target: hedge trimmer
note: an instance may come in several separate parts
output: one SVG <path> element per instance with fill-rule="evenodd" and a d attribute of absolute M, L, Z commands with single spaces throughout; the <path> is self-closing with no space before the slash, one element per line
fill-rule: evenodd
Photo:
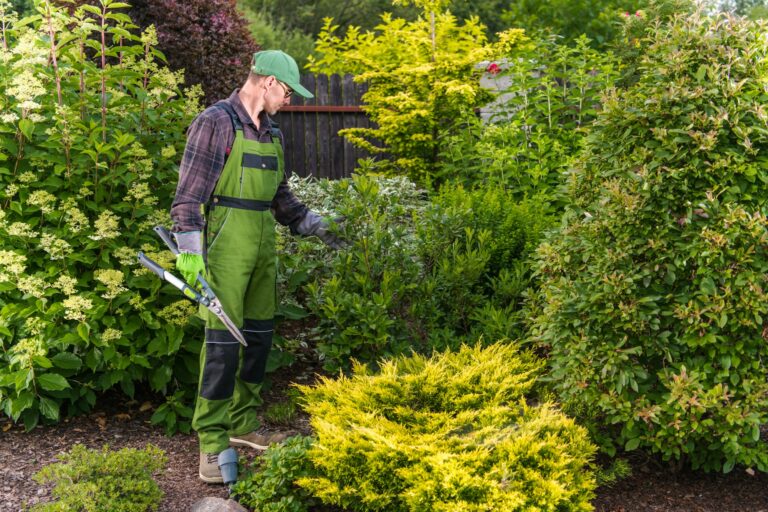
<path fill-rule="evenodd" d="M 242 333 L 224 311 L 220 302 L 202 275 L 198 274 L 196 279 L 200 287 L 200 292 L 166 270 L 160 265 L 140 251 L 138 255 L 138 261 L 145 267 L 153 272 L 163 280 L 169 283 L 181 291 L 185 297 L 204 306 L 220 319 L 231 333 L 242 345 L 247 346 L 247 343 Z M 163 226 L 158 226 L 153 229 L 175 255 L 179 254 L 178 248 L 170 233 Z"/>

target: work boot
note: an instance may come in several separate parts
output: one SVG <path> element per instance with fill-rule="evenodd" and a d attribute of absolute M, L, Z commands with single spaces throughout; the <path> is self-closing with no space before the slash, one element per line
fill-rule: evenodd
<path fill-rule="evenodd" d="M 230 437 L 230 445 L 239 446 L 245 446 L 259 450 L 265 450 L 272 444 L 282 443 L 285 439 L 296 434 L 294 431 L 278 432 L 271 432 L 261 429 L 247 434 L 234 437 Z"/>
<path fill-rule="evenodd" d="M 218 465 L 218 454 L 210 454 L 200 453 L 199 472 L 199 478 L 203 481 L 210 484 L 222 484 L 223 480 L 220 469 Z"/>

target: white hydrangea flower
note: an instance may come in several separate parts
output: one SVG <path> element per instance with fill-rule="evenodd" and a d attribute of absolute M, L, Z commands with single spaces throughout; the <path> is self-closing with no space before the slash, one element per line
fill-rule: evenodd
<path fill-rule="evenodd" d="M 177 154 L 176 150 L 174 146 L 168 145 L 170 146 L 166 146 L 161 149 L 161 156 L 166 159 L 169 159 L 173 157 Z"/>
<path fill-rule="evenodd" d="M 119 228 L 119 217 L 109 210 L 105 210 L 100 214 L 98 218 L 94 223 L 94 227 L 97 233 L 88 237 L 94 240 L 112 239 L 117 237 L 120 235 Z"/>
<path fill-rule="evenodd" d="M 123 333 L 119 329 L 108 328 L 101 334 L 101 338 L 103 342 L 108 342 L 121 339 Z"/>
<path fill-rule="evenodd" d="M 87 318 L 85 312 L 89 310 L 94 306 L 91 300 L 79 295 L 72 295 L 62 302 L 65 308 L 65 312 L 64 319 L 73 320 L 80 322 L 85 322 Z"/>
<path fill-rule="evenodd" d="M 23 338 L 10 348 L 11 355 L 11 364 L 19 364 L 23 366 L 30 366 L 32 363 L 32 359 L 36 357 L 43 357 L 47 355 L 47 349 L 41 337 L 39 336 L 35 336 L 28 338 Z"/>
<path fill-rule="evenodd" d="M 186 325 L 190 318 L 197 313 L 197 307 L 188 301 L 184 300 L 180 300 L 175 302 L 164 308 L 158 313 L 158 316 L 171 324 L 181 326 Z"/>
<path fill-rule="evenodd" d="M 33 296 L 37 298 L 43 298 L 48 285 L 42 278 L 35 276 L 23 276 L 18 279 L 17 284 L 18 289 L 24 294 Z"/>
<path fill-rule="evenodd" d="M 129 304 L 135 309 L 138 311 L 143 311 L 145 308 L 145 301 L 140 295 L 136 294 L 136 295 L 132 296 L 130 300 L 129 299 Z"/>
<path fill-rule="evenodd" d="M 112 252 L 113 256 L 119 261 L 121 265 L 128 266 L 137 264 L 137 251 L 130 247 L 124 246 L 117 249 Z"/>
<path fill-rule="evenodd" d="M 13 123 L 19 120 L 19 116 L 14 112 L 9 112 L 11 113 L 5 113 L 1 115 L 0 116 L 0 120 L 5 123 Z"/>
<path fill-rule="evenodd" d="M 145 198 L 151 194 L 148 182 L 134 182 L 131 186 L 125 199 L 126 202 L 129 202 L 133 199 L 139 201 Z"/>
<path fill-rule="evenodd" d="M 33 182 L 37 180 L 37 176 L 33 172 L 29 171 L 20 174 L 17 180 L 23 183 L 29 183 Z"/>
<path fill-rule="evenodd" d="M 26 203 L 29 205 L 38 206 L 45 215 L 54 211 L 57 200 L 54 195 L 44 190 L 38 190 L 31 193 L 27 199 Z"/>
<path fill-rule="evenodd" d="M 37 336 L 42 334 L 48 324 L 44 319 L 37 317 L 30 317 L 25 320 L 25 328 L 28 334 L 32 336 Z"/>
<path fill-rule="evenodd" d="M 76 292 L 77 279 L 67 275 L 61 275 L 53 285 L 63 293 L 67 295 L 74 295 Z"/>
<path fill-rule="evenodd" d="M 124 279 L 124 275 L 121 271 L 113 269 L 104 269 L 95 271 L 95 278 L 107 287 L 107 291 L 100 296 L 108 300 L 113 299 L 123 292 L 128 290 L 122 284 Z"/>
<path fill-rule="evenodd" d="M 32 30 L 24 32 L 20 35 L 12 49 L 12 53 L 20 58 L 13 63 L 14 70 L 28 70 L 36 66 L 47 66 L 50 49 L 38 44 L 38 35 Z"/>
<path fill-rule="evenodd" d="M 27 224 L 23 222 L 14 222 L 7 227 L 7 233 L 11 236 L 15 236 L 27 238 L 32 238 L 37 237 L 38 233 L 32 229 L 32 227 Z"/>
<path fill-rule="evenodd" d="M 5 282 L 10 281 L 11 276 L 18 276 L 26 270 L 26 263 L 27 259 L 25 255 L 20 254 L 10 251 L 0 250 L 0 266 L 3 270 L 3 272 L 0 276 L 0 282 Z"/>
<path fill-rule="evenodd" d="M 70 207 L 65 209 L 67 225 L 72 233 L 77 233 L 89 227 L 89 222 L 87 217 L 77 207 Z"/>
<path fill-rule="evenodd" d="M 41 238 L 40 245 L 42 249 L 50 255 L 51 260 L 59 260 L 63 259 L 68 255 L 72 253 L 72 248 L 70 244 L 64 240 L 47 233 L 43 233 Z"/>

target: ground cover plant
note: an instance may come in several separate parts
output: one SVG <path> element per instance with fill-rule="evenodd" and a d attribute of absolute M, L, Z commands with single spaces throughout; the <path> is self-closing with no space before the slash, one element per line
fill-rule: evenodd
<path fill-rule="evenodd" d="M 141 249 L 169 269 L 174 256 L 160 249 L 151 227 L 168 221 L 167 209 L 176 179 L 176 162 L 184 144 L 184 128 L 199 108 L 199 93 L 184 94 L 178 89 L 183 77 L 166 69 L 156 49 L 156 35 L 151 29 L 140 34 L 132 34 L 130 20 L 121 10 L 127 5 L 106 0 L 97 6 L 83 6 L 70 15 L 46 1 L 38 2 L 36 14 L 20 22 L 5 2 L 0 3 L 3 32 L 0 53 L 0 112 L 0 370 L 0 406 L 5 414 L 32 429 L 40 420 L 56 421 L 63 415 L 88 411 L 99 394 L 116 386 L 131 396 L 139 382 L 146 382 L 155 392 L 170 393 L 196 382 L 198 345 L 191 339 L 181 348 L 184 329 L 195 309 L 174 294 L 158 294 L 162 283 L 137 265 L 136 252 Z M 164 418 L 176 422 L 176 414 Z"/>
<path fill-rule="evenodd" d="M 79 444 L 69 451 L 58 456 L 59 462 L 47 465 L 34 476 L 40 484 L 54 483 L 53 501 L 32 507 L 31 512 L 69 512 L 75 510 L 83 512 L 144 512 L 157 509 L 163 494 L 152 476 L 163 469 L 168 459 L 160 448 L 149 445 L 142 450 L 127 448 L 112 452 L 107 445 L 101 450 L 90 450 Z"/>
<path fill-rule="evenodd" d="M 648 23 L 637 45 L 646 48 L 637 62 L 637 80 L 626 88 L 608 92 L 570 186 L 570 207 L 562 224 L 538 249 L 541 290 L 533 309 L 535 320 L 531 341 L 549 353 L 551 376 L 561 397 L 594 423 L 594 433 L 610 454 L 618 448 L 651 450 L 678 465 L 688 463 L 694 468 L 729 471 L 737 464 L 768 471 L 768 448 L 760 439 L 760 428 L 768 419 L 765 322 L 768 311 L 766 296 L 767 245 L 765 148 L 768 143 L 768 116 L 765 111 L 766 44 L 762 27 L 746 20 L 698 13 L 674 17 L 668 24 Z"/>

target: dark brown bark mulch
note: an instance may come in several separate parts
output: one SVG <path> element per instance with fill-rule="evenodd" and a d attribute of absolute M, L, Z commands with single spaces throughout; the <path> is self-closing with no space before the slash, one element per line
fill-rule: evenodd
<path fill-rule="evenodd" d="M 150 425 L 151 410 L 140 411 L 143 400 L 128 402 L 115 399 L 104 399 L 93 414 L 65 420 L 56 425 L 39 427 L 28 433 L 18 426 L 12 426 L 6 417 L 0 415 L 0 512 L 17 512 L 30 505 L 50 499 L 50 490 L 39 486 L 31 477 L 43 466 L 56 461 L 56 455 L 69 450 L 76 442 L 97 450 L 107 444 L 113 449 L 128 447 L 141 448 L 151 443 L 164 450 L 170 462 L 158 481 L 165 494 L 160 510 L 164 512 L 188 511 L 194 503 L 206 496 L 228 497 L 224 486 L 210 486 L 197 479 L 198 447 L 195 434 L 166 437 L 161 428 Z M 596 512 L 768 512 L 768 474 L 759 473 L 753 474 L 738 468 L 728 475 L 684 471 L 675 473 L 650 461 L 635 460 L 633 464 L 633 475 L 611 486 L 598 489 L 594 504 Z M 281 399 L 289 380 L 311 381 L 311 372 L 304 372 L 300 375 L 285 376 L 266 395 L 267 404 Z M 300 415 L 295 426 L 299 431 L 307 433 L 306 417 Z"/>

